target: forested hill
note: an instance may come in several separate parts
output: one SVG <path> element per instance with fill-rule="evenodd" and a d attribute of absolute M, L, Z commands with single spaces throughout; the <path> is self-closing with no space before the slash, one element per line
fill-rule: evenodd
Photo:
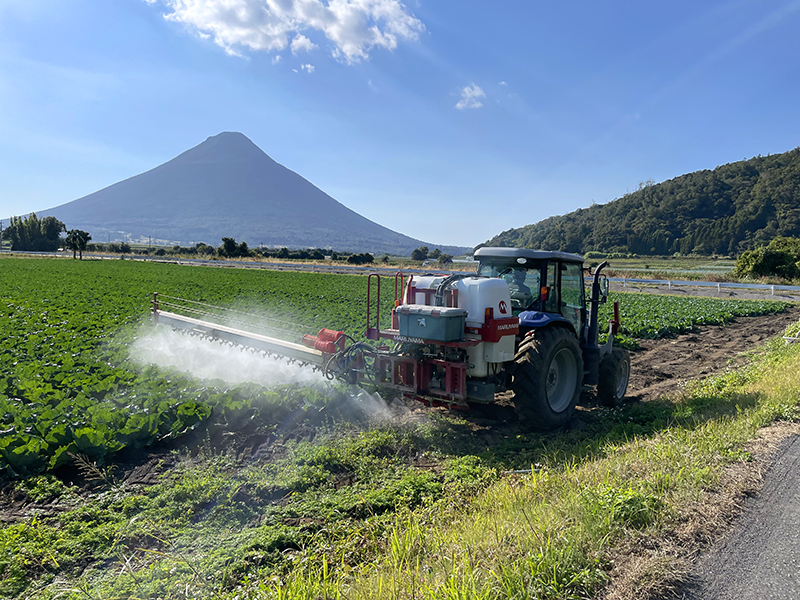
<path fill-rule="evenodd" d="M 532 225 L 506 231 L 485 242 L 487 246 L 521 247 L 582 253 L 591 251 L 665 255 L 676 253 L 718 254 L 731 255 L 767 242 L 776 236 L 800 236 L 800 147 L 786 153 L 754 158 L 684 175 L 659 184 L 649 185 L 604 205 L 596 205 L 561 216 L 552 217 Z"/>

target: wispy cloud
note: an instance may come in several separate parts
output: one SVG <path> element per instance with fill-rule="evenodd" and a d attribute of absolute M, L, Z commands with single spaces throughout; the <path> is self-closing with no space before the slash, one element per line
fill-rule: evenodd
<path fill-rule="evenodd" d="M 301 69 L 306 71 L 308 73 L 313 73 L 315 69 L 315 66 L 311 64 L 303 64 L 302 66 L 301 64 Z"/>
<path fill-rule="evenodd" d="M 230 55 L 241 55 L 240 49 L 244 48 L 253 51 L 281 51 L 290 46 L 293 53 L 318 47 L 303 32 L 320 32 L 332 45 L 331 53 L 337 59 L 347 63 L 355 63 L 368 58 L 374 48 L 395 49 L 401 40 L 417 40 L 425 25 L 410 13 L 400 0 L 271 0 L 143 0 L 149 4 L 161 4 L 166 8 L 165 19 L 183 24 L 201 36 L 209 37 Z"/>
<path fill-rule="evenodd" d="M 464 87 L 461 91 L 461 98 L 455 107 L 460 110 L 474 108 L 479 108 L 483 106 L 481 99 L 485 98 L 486 95 L 482 88 L 475 84 L 471 84 L 473 85 Z"/>

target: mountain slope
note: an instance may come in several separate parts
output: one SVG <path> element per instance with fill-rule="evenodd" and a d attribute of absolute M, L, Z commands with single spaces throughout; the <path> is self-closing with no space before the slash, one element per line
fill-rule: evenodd
<path fill-rule="evenodd" d="M 596 205 L 501 233 L 484 244 L 490 246 L 513 246 L 583 253 L 590 251 L 613 252 L 631 252 L 641 254 L 734 254 L 768 241 L 776 236 L 800 236 L 800 147 L 782 154 L 754 158 L 684 175 L 656 185 L 649 185 L 604 205 Z"/>
<path fill-rule="evenodd" d="M 123 238 L 137 240 L 150 238 L 185 244 L 201 241 L 217 245 L 223 235 L 253 245 L 333 248 L 338 250 L 382 252 L 406 254 L 425 243 L 401 234 L 371 221 L 349 209 L 294 172 L 277 163 L 241 133 L 226 132 L 215 136 L 158 167 L 71 202 L 42 212 L 40 216 L 55 216 L 71 228 L 88 230 L 97 241 Z M 464 252 L 464 248 L 438 246 L 445 252 L 453 254 Z"/>

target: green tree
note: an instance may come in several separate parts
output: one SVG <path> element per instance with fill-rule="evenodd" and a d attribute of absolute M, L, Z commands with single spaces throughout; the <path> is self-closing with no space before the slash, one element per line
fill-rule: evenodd
<path fill-rule="evenodd" d="M 446 254 L 440 254 L 438 257 L 438 263 L 441 264 L 450 264 L 454 261 L 451 259 L 453 259 L 452 255 Z"/>
<path fill-rule="evenodd" d="M 222 244 L 217 251 L 218 255 L 227 258 L 245 257 L 253 255 L 246 242 L 243 241 L 237 245 L 235 238 L 226 237 L 222 237 Z"/>
<path fill-rule="evenodd" d="M 223 257 L 231 258 L 238 255 L 238 246 L 234 238 L 228 237 L 224 237 L 221 239 L 222 243 L 218 250 L 218 254 Z"/>
<path fill-rule="evenodd" d="M 52 251 L 57 250 L 61 242 L 60 235 L 66 229 L 64 224 L 54 217 L 46 217 L 40 220 L 34 212 L 25 218 L 17 217 L 11 217 L 9 226 L 3 230 L 3 239 L 10 241 L 12 250 L 27 251 Z"/>
<path fill-rule="evenodd" d="M 428 258 L 429 250 L 427 246 L 423 246 L 412 251 L 411 256 L 412 260 L 423 261 Z"/>
<path fill-rule="evenodd" d="M 354 254 L 348 257 L 347 262 L 351 264 L 358 264 L 356 265 L 365 264 L 372 264 L 374 261 L 374 255 L 367 253 L 361 254 Z"/>
<path fill-rule="evenodd" d="M 90 233 L 80 230 L 74 229 L 68 231 L 65 242 L 65 246 L 69 249 L 73 251 L 73 259 L 77 258 L 75 253 L 79 253 L 80 259 L 82 261 L 82 254 L 86 249 L 89 241 L 92 239 Z"/>
<path fill-rule="evenodd" d="M 765 246 L 760 246 L 754 250 L 744 252 L 737 261 L 734 271 L 734 276 L 746 278 L 755 278 L 769 276 L 776 276 L 788 279 L 795 279 L 800 278 L 800 239 L 796 238 L 777 237 Z"/>
<path fill-rule="evenodd" d="M 214 253 L 215 251 L 214 247 L 206 244 L 202 242 L 200 242 L 195 245 L 195 250 L 197 254 L 205 255 L 209 255 Z"/>

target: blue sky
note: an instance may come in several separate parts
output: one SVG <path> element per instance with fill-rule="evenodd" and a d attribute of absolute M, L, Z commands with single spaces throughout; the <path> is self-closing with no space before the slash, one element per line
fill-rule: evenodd
<path fill-rule="evenodd" d="M 273 158 L 364 216 L 407 235 L 440 244 L 475 245 L 502 231 L 622 196 L 647 180 L 658 181 L 754 156 L 780 153 L 800 146 L 800 0 L 541 2 L 531 1 L 323 0 L 0 0 L 0 215 L 24 214 L 62 204 L 154 167 L 221 131 L 241 131 Z"/>

